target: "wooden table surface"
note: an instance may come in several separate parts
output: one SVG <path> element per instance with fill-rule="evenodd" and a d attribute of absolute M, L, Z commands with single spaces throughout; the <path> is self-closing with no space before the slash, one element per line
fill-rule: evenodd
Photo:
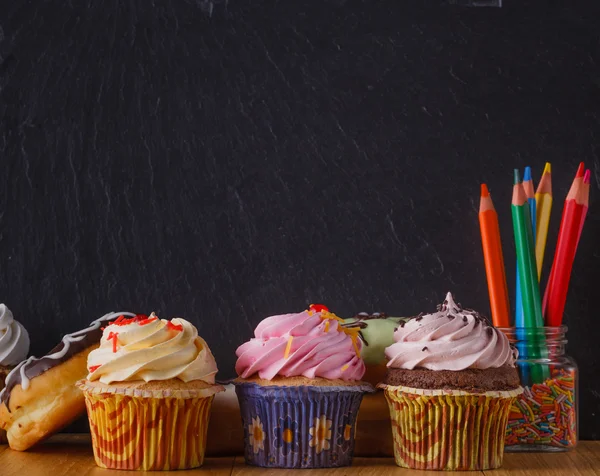
<path fill-rule="evenodd" d="M 35 448 L 26 452 L 19 452 L 11 450 L 5 445 L 0 446 L 0 476 L 81 476 L 92 475 L 103 476 L 128 474 L 127 472 L 97 468 L 94 462 L 89 435 L 57 435 Z M 491 474 L 495 476 L 512 475 L 541 475 L 545 476 L 580 475 L 600 475 L 600 441 L 594 442 L 581 442 L 576 450 L 571 452 L 550 454 L 532 453 L 524 454 L 506 453 L 503 468 L 498 470 L 481 472 L 481 474 Z M 234 475 L 238 476 L 279 474 L 281 470 L 245 466 L 243 457 L 207 458 L 203 467 L 195 470 L 167 472 L 151 472 L 157 474 L 172 474 L 180 475 L 195 474 Z M 396 467 L 392 458 L 371 458 L 361 457 L 355 459 L 352 467 L 309 471 L 305 470 L 298 472 L 303 476 L 312 473 L 339 475 L 404 475 L 412 471 Z M 413 471 L 414 474 L 440 476 L 440 472 Z"/>

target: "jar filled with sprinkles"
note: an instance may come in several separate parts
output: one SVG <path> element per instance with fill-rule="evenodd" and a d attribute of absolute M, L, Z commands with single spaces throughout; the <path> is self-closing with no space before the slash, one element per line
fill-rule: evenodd
<path fill-rule="evenodd" d="M 558 452 L 572 450 L 578 443 L 578 369 L 574 360 L 565 353 L 567 326 L 557 327 L 525 328 L 505 328 L 501 329 L 519 352 L 517 363 L 524 392 L 517 398 L 511 408 L 508 418 L 505 446 L 505 451 L 522 452 Z"/>

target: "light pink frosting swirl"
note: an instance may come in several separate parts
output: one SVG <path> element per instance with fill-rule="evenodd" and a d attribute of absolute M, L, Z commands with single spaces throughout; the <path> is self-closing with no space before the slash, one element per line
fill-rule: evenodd
<path fill-rule="evenodd" d="M 461 309 L 454 301 L 452 295 L 448 293 L 444 302 L 436 313 L 423 315 L 408 321 L 394 332 L 394 344 L 386 348 L 385 353 L 388 359 L 388 367 L 403 369 L 425 368 L 432 370 L 446 370 L 457 371 L 469 368 L 479 369 L 496 368 L 507 365 L 514 366 L 517 353 L 516 349 L 512 348 L 506 336 L 491 325 L 475 311 Z"/>
<path fill-rule="evenodd" d="M 330 379 L 342 379 L 348 381 L 360 380 L 365 373 L 365 365 L 359 355 L 361 346 L 359 338 L 353 338 L 340 327 L 341 320 L 329 312 L 304 311 L 299 313 L 271 316 L 259 323 L 255 330 L 255 337 L 242 345 L 236 351 L 237 356 L 236 371 L 241 378 L 247 378 L 257 373 L 260 378 L 270 380 L 277 375 L 286 377 L 303 376 L 310 378 L 320 377 Z"/>

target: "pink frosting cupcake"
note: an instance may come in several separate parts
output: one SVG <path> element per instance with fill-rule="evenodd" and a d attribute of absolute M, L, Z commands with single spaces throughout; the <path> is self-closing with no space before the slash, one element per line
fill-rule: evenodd
<path fill-rule="evenodd" d="M 400 325 L 394 334 L 394 343 L 386 349 L 388 371 L 383 384 L 390 411 L 396 463 L 402 467 L 433 470 L 485 470 L 499 467 L 502 461 L 508 412 L 515 397 L 522 391 L 515 363 L 516 350 L 510 346 L 508 339 L 485 318 L 475 311 L 462 308 L 449 292 L 437 312 L 420 315 Z"/>
<path fill-rule="evenodd" d="M 354 434 L 357 414 L 363 394 L 373 390 L 371 386 L 361 381 L 365 371 L 365 365 L 361 357 L 362 344 L 358 336 L 359 329 L 343 327 L 343 321 L 323 305 L 312 305 L 309 309 L 298 313 L 272 316 L 265 319 L 255 328 L 254 337 L 237 349 L 236 373 L 240 376 L 235 382 L 241 410 L 245 436 L 245 455 L 247 463 L 260 466 L 290 468 L 311 468 L 345 466 L 351 464 L 354 445 Z"/>

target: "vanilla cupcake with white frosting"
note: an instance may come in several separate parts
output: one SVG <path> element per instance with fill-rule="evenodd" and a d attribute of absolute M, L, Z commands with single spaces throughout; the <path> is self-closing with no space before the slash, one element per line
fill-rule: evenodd
<path fill-rule="evenodd" d="M 203 463 L 210 409 L 214 395 L 225 388 L 215 384 L 217 365 L 208 346 L 191 323 L 181 318 L 161 319 L 153 313 L 149 316 L 139 315 L 129 318 L 122 315 L 104 328 L 99 347 L 88 355 L 88 377 L 78 383 L 85 396 L 92 436 L 95 460 L 98 466 L 105 468 L 149 471 L 185 469 L 197 467 Z"/>

